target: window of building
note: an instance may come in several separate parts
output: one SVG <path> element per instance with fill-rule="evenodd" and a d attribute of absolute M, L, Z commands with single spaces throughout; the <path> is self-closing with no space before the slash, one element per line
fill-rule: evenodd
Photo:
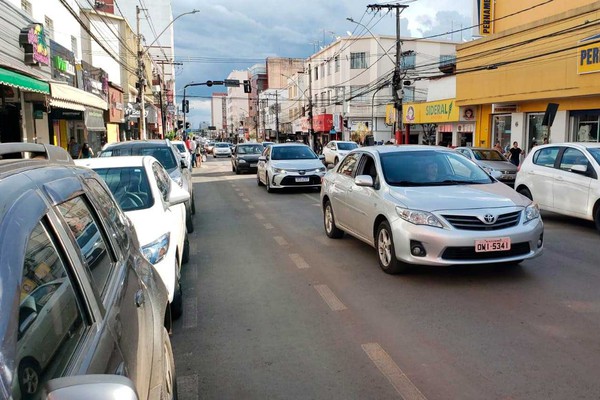
<path fill-rule="evenodd" d="M 28 15 L 32 16 L 32 6 L 30 2 L 26 0 L 21 0 L 21 6 L 22 10 L 26 12 Z"/>
<path fill-rule="evenodd" d="M 54 27 L 53 20 L 47 16 L 45 16 L 45 31 L 47 38 L 52 39 L 55 37 L 53 35 L 54 31 Z"/>
<path fill-rule="evenodd" d="M 528 139 L 527 143 L 523 144 L 526 152 L 529 152 L 531 148 L 538 144 L 542 144 L 544 139 L 547 135 L 547 127 L 543 127 L 542 125 L 544 114 L 542 113 L 537 113 L 533 114 L 528 114 Z"/>
<path fill-rule="evenodd" d="M 367 62 L 367 53 L 365 52 L 362 52 L 358 53 L 351 53 L 350 56 L 350 68 L 353 69 L 364 69 L 368 67 Z"/>
<path fill-rule="evenodd" d="M 440 55 L 440 67 L 442 67 L 454 64 L 456 63 L 456 56 L 454 55 Z"/>
<path fill-rule="evenodd" d="M 319 78 L 319 66 L 316 66 L 314 70 L 315 70 L 315 80 L 318 80 Z"/>
<path fill-rule="evenodd" d="M 331 105 L 331 99 L 332 95 L 331 97 L 332 92 L 333 91 L 329 90 L 327 92 L 327 105 Z"/>
<path fill-rule="evenodd" d="M 71 36 L 71 49 L 74 54 L 75 59 L 77 59 L 79 58 L 78 51 L 78 44 L 77 39 L 75 36 Z"/>
<path fill-rule="evenodd" d="M 332 71 L 331 65 L 331 61 L 330 59 L 327 63 L 327 74 L 328 76 L 331 75 Z"/>
<path fill-rule="evenodd" d="M 589 114 L 583 114 L 575 116 L 575 125 L 572 140 L 579 142 L 600 142 L 600 115 Z"/>
<path fill-rule="evenodd" d="M 335 56 L 334 60 L 335 66 L 335 72 L 339 72 L 340 70 L 340 63 L 339 56 Z"/>
<path fill-rule="evenodd" d="M 414 54 L 407 54 L 402 56 L 401 61 L 401 68 L 404 69 L 415 69 L 416 65 L 416 54 L 412 53 Z"/>
<path fill-rule="evenodd" d="M 351 101 L 354 102 L 366 102 L 368 101 L 367 96 L 365 93 L 366 89 L 364 86 L 351 86 L 350 88 L 351 94 L 350 92 Z"/>
<path fill-rule="evenodd" d="M 403 101 L 406 102 L 414 102 L 415 100 L 415 87 L 408 86 L 404 86 L 403 89 Z"/>
<path fill-rule="evenodd" d="M 495 115 L 493 118 L 493 142 L 500 141 L 501 146 L 505 149 L 506 153 L 511 146 L 511 131 L 512 117 L 509 113 L 509 115 Z"/>

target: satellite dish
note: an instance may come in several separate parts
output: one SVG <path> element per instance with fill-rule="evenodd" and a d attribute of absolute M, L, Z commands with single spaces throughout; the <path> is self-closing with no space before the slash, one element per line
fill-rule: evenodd
<path fill-rule="evenodd" d="M 352 32 L 348 31 L 346 32 L 348 36 L 352 36 Z"/>

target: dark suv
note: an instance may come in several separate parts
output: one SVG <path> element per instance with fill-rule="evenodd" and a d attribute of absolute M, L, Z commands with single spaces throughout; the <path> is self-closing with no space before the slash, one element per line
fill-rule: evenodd
<path fill-rule="evenodd" d="M 168 393 L 163 399 L 176 397 L 174 363 L 169 334 L 171 320 L 166 289 L 150 263 L 143 256 L 134 229 L 115 201 L 103 180 L 92 170 L 76 166 L 66 151 L 58 147 L 39 144 L 3 143 L 0 149 L 0 311 L 0 399 L 43 399 L 50 391 L 55 399 L 64 399 L 88 397 L 89 392 L 110 393 L 117 386 L 124 392 L 137 395 L 141 399 L 156 398 L 157 393 Z"/>
<path fill-rule="evenodd" d="M 188 233 L 192 233 L 194 229 L 192 216 L 195 212 L 195 205 L 193 192 L 192 175 L 185 160 L 182 160 L 178 151 L 174 145 L 168 140 L 135 140 L 133 141 L 119 142 L 108 144 L 103 148 L 99 156 L 101 157 L 141 155 L 150 155 L 156 158 L 163 166 L 167 171 L 173 180 L 190 193 L 190 200 L 186 203 L 186 225 Z"/>

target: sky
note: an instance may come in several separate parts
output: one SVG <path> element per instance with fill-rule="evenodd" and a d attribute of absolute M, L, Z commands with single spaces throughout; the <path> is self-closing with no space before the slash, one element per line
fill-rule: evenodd
<path fill-rule="evenodd" d="M 472 17 L 474 0 L 417 0 L 384 2 L 349 0 L 172 0 L 173 18 L 183 13 L 196 9 L 201 12 L 181 17 L 174 23 L 175 41 L 175 61 L 184 63 L 176 68 L 177 102 L 181 104 L 184 84 L 225 79 L 232 70 L 244 70 L 258 63 L 264 64 L 266 57 L 307 58 L 322 46 L 326 46 L 340 36 L 355 35 L 370 35 L 366 30 L 345 19 L 349 17 L 369 27 L 373 34 L 392 35 L 396 34 L 395 12 L 384 11 L 377 13 L 367 10 L 367 4 L 404 4 L 409 6 L 401 13 L 401 37 L 425 37 L 438 34 L 446 34 L 439 38 L 457 41 L 469 39 L 472 31 L 468 29 L 451 35 L 446 33 L 473 25 Z M 226 92 L 224 86 L 196 86 L 187 89 L 186 94 L 190 101 L 190 112 L 187 116 L 192 128 L 198 128 L 202 124 L 210 125 L 210 97 L 212 92 Z"/>

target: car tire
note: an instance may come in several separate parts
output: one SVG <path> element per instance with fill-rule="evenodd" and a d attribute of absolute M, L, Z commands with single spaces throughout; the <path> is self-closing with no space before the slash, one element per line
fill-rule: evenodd
<path fill-rule="evenodd" d="M 171 315 L 174 320 L 179 319 L 183 313 L 183 296 L 180 277 L 177 277 L 175 284 L 173 299 L 171 306 Z M 178 271 L 179 267 L 177 264 L 176 268 Z"/>
<path fill-rule="evenodd" d="M 195 198 L 192 192 L 191 197 L 191 214 L 194 215 L 195 215 L 196 211 L 195 204 Z"/>
<path fill-rule="evenodd" d="M 183 248 L 182 253 L 182 263 L 185 264 L 189 262 L 190 252 L 190 247 L 189 238 L 187 234 L 187 232 L 185 235 Z"/>
<path fill-rule="evenodd" d="M 600 231 L 600 206 L 597 206 L 597 207 L 594 214 L 594 220 L 597 230 Z"/>
<path fill-rule="evenodd" d="M 263 184 L 261 180 L 260 181 L 260 177 L 257 171 L 257 184 L 259 187 L 264 185 Z"/>
<path fill-rule="evenodd" d="M 40 381 L 41 368 L 35 360 L 29 358 L 21 361 L 18 370 L 18 381 L 21 393 L 21 398 L 26 399 L 32 398 L 39 391 L 41 382 Z"/>
<path fill-rule="evenodd" d="M 238 175 L 241 173 L 239 169 L 240 168 L 235 168 L 235 172 L 237 176 Z"/>
<path fill-rule="evenodd" d="M 344 233 L 345 232 L 338 228 L 335 223 L 335 218 L 332 206 L 330 201 L 326 201 L 324 208 L 323 219 L 324 217 L 324 226 L 326 235 L 330 238 L 337 239 L 343 237 Z"/>
<path fill-rule="evenodd" d="M 530 199 L 530 200 L 534 200 L 533 199 L 531 192 L 525 187 L 523 187 L 518 189 L 518 193 L 519 193 L 524 196 Z"/>
<path fill-rule="evenodd" d="M 191 215 L 186 215 L 186 227 L 187 233 L 193 233 L 194 231 L 194 226 L 193 221 Z"/>
<path fill-rule="evenodd" d="M 379 225 L 376 236 L 376 248 L 378 256 L 378 261 L 381 268 L 385 273 L 392 274 L 396 274 L 408 271 L 408 265 L 399 261 L 396 257 L 395 250 L 391 227 L 387 221 L 382 221 Z"/>
<path fill-rule="evenodd" d="M 178 396 L 177 387 L 177 381 L 175 367 L 174 357 L 171 342 L 168 331 L 163 327 L 163 338 L 162 342 L 164 362 L 164 380 L 161 395 L 161 400 L 177 400 Z"/>
<path fill-rule="evenodd" d="M 236 169 L 234 165 L 232 163 L 232 172 L 236 172 Z"/>
<path fill-rule="evenodd" d="M 269 176 L 270 175 L 266 174 L 266 189 L 268 193 L 273 193 L 274 191 L 274 190 L 271 186 Z"/>

